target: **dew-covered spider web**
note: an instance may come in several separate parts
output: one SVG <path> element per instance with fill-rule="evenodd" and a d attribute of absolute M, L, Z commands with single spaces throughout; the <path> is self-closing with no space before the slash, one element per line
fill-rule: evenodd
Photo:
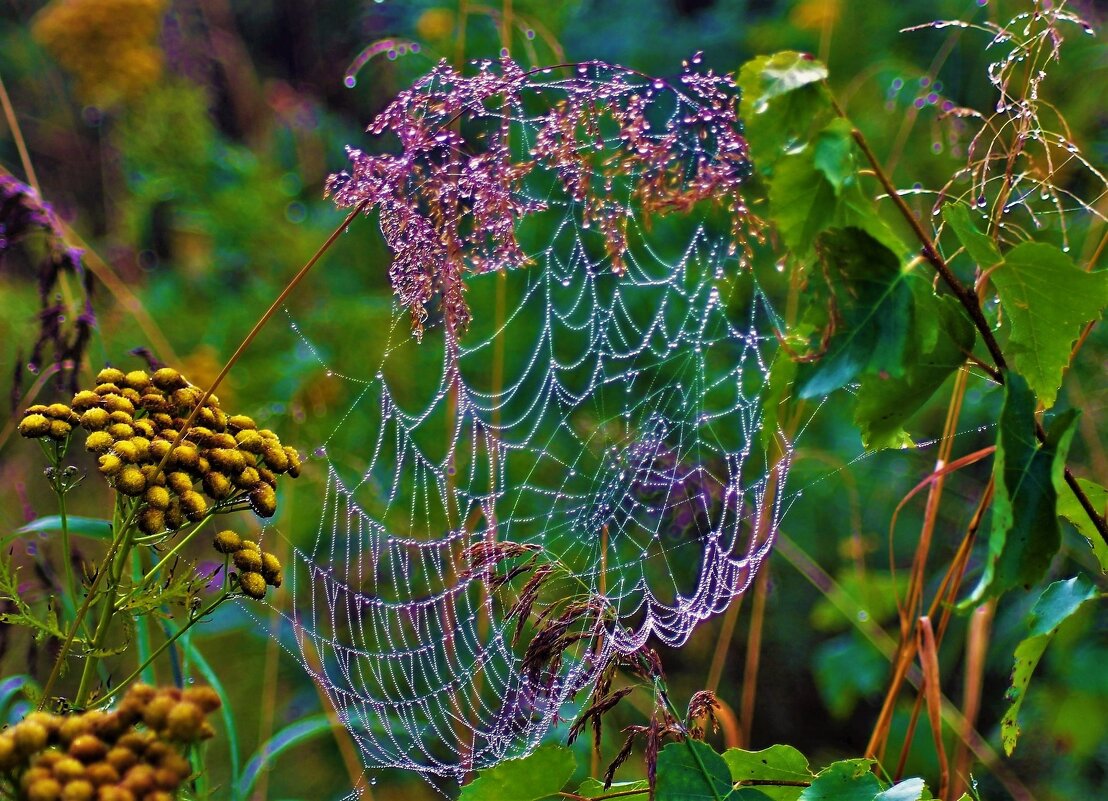
<path fill-rule="evenodd" d="M 442 64 L 395 101 L 371 127 L 377 155 L 352 151 L 350 172 L 331 179 L 339 205 L 372 211 L 391 253 L 392 307 L 344 322 L 345 347 L 326 344 L 293 317 L 293 326 L 325 375 L 330 405 L 342 409 L 316 454 L 326 467 L 326 493 L 313 546 L 296 552 L 289 590 L 300 655 L 353 733 L 367 768 L 403 767 L 430 777 L 455 778 L 533 749 L 614 659 L 634 660 L 653 642 L 676 646 L 748 588 L 769 551 L 791 495 L 784 488 L 793 448 L 762 406 L 778 321 L 745 264 L 759 227 L 742 202 L 741 187 L 750 172 L 732 78 L 699 71 L 695 59 L 673 84 L 600 63 L 528 73 L 507 60 L 476 65 L 468 78 Z"/>

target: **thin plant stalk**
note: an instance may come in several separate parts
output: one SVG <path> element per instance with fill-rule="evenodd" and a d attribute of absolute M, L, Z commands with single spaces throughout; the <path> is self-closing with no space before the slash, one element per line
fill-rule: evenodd
<path fill-rule="evenodd" d="M 983 687 L 987 648 L 996 607 L 995 598 L 979 606 L 971 615 L 965 646 L 965 665 L 963 683 L 962 710 L 966 727 L 974 727 L 980 710 Z M 956 745 L 951 782 L 950 797 L 959 797 L 966 788 L 971 765 L 971 753 L 966 743 L 965 730 Z"/>
<path fill-rule="evenodd" d="M 315 265 L 366 206 L 369 201 L 363 201 L 357 205 L 289 282 L 255 324 L 198 402 L 179 433 L 182 438 L 189 432 L 201 409 L 261 330 Z M 60 674 L 62 667 L 83 620 L 97 594 L 97 590 L 114 558 L 120 541 L 117 536 L 110 547 L 93 581 L 64 642 L 58 652 L 51 672 L 44 686 L 39 703 L 40 709 L 44 706 Z M 167 452 L 155 470 L 155 476 L 163 473 L 171 452 Z M 129 528 L 137 513 L 139 504 L 135 504 L 134 510 L 120 528 Z"/>

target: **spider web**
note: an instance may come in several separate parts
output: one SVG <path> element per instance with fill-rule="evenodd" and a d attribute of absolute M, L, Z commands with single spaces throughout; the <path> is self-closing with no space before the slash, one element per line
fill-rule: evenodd
<path fill-rule="evenodd" d="M 745 265 L 745 240 L 735 234 L 735 205 L 716 202 L 746 176 L 749 163 L 720 152 L 724 125 L 736 129 L 734 86 L 726 76 L 698 76 L 688 64 L 681 89 L 602 63 L 583 64 L 566 79 L 548 71 L 523 73 L 506 61 L 481 64 L 477 79 L 494 81 L 456 108 L 443 103 L 466 80 L 442 65 L 399 100 L 408 118 L 463 129 L 447 142 L 453 174 L 474 157 L 474 141 L 496 150 L 487 132 L 500 130 L 503 160 L 535 158 L 537 166 L 511 186 L 509 242 L 489 250 L 482 233 L 467 236 L 483 258 L 469 257 L 464 289 L 465 331 L 450 321 L 459 308 L 441 274 L 432 274 L 416 302 L 396 282 L 406 243 L 397 243 L 397 205 L 375 201 L 391 249 L 397 297 L 388 311 L 345 323 L 345 337 L 360 343 L 357 355 L 339 355 L 292 323 L 345 412 L 315 454 L 326 466 L 326 488 L 314 545 L 296 551 L 288 587 L 300 658 L 351 730 L 368 769 L 401 768 L 453 780 L 533 749 L 614 660 L 635 661 L 653 640 L 679 647 L 699 624 L 747 589 L 767 555 L 791 496 L 784 490 L 792 444 L 766 420 L 762 400 L 775 341 L 773 311 Z M 604 104 L 594 127 L 572 125 L 580 141 L 545 163 L 534 154 L 557 112 L 585 95 Z M 642 124 L 634 149 L 664 155 L 616 160 L 610 155 L 628 148 L 627 126 Z M 589 168 L 587 181 L 600 199 L 576 192 L 565 165 Z M 668 202 L 679 189 L 696 201 L 682 206 Z M 651 180 L 666 189 L 644 195 L 640 186 Z M 341 189 L 356 183 L 358 174 L 338 180 Z"/>

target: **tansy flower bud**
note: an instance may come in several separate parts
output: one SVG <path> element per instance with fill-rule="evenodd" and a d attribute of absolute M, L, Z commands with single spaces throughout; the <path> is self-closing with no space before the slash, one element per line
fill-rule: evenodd
<path fill-rule="evenodd" d="M 156 731 L 164 728 L 170 711 L 176 704 L 175 700 L 167 694 L 159 694 L 148 702 L 143 713 L 143 722 L 151 729 Z"/>
<path fill-rule="evenodd" d="M 48 435 L 51 429 L 51 420 L 41 414 L 29 414 L 23 418 L 19 424 L 18 428 L 21 435 L 28 438 L 38 438 Z"/>
<path fill-rule="evenodd" d="M 97 407 L 93 407 L 84 412 L 80 418 L 80 425 L 87 430 L 92 431 L 99 431 L 109 424 L 109 414 L 106 410 Z"/>
<path fill-rule="evenodd" d="M 87 763 L 102 759 L 108 751 L 107 746 L 97 737 L 91 734 L 81 734 L 72 740 L 67 752 L 73 757 Z"/>
<path fill-rule="evenodd" d="M 98 464 L 98 471 L 103 475 L 108 476 L 112 476 L 119 472 L 122 468 L 124 463 L 116 454 L 105 454 L 99 457 Z"/>
<path fill-rule="evenodd" d="M 139 527 L 145 534 L 150 535 L 156 534 L 165 530 L 165 515 L 162 510 L 151 508 L 146 508 L 140 513 L 138 521 Z"/>
<path fill-rule="evenodd" d="M 187 409 L 191 411 L 197 404 L 201 396 L 200 391 L 193 387 L 183 387 L 173 391 L 171 397 L 172 402 L 176 405 L 179 410 L 183 410 Z"/>
<path fill-rule="evenodd" d="M 137 762 L 137 758 L 135 754 L 131 749 L 119 746 L 116 746 L 109 750 L 105 758 L 106 763 L 113 767 L 118 772 L 124 772 Z"/>
<path fill-rule="evenodd" d="M 74 779 L 82 778 L 85 773 L 85 767 L 81 761 L 71 756 L 65 756 L 57 761 L 52 767 L 52 771 L 55 777 L 64 783 Z"/>
<path fill-rule="evenodd" d="M 208 444 L 209 448 L 234 449 L 238 446 L 234 437 L 227 433 L 217 433 L 212 436 Z"/>
<path fill-rule="evenodd" d="M 120 394 L 127 400 L 137 409 L 138 405 L 141 400 L 141 396 L 139 392 L 129 387 L 124 387 Z"/>
<path fill-rule="evenodd" d="M 57 420 L 61 420 L 69 422 L 74 413 L 67 404 L 59 403 L 53 403 L 48 406 L 45 415 L 50 418 Z"/>
<path fill-rule="evenodd" d="M 276 475 L 270 470 L 264 466 L 258 466 L 256 469 L 259 476 L 260 480 L 274 488 L 276 484 Z"/>
<path fill-rule="evenodd" d="M 114 383 L 101 383 L 92 390 L 99 396 L 103 397 L 109 395 L 119 395 L 123 391 Z"/>
<path fill-rule="evenodd" d="M 206 426 L 210 426 L 216 428 L 220 428 L 222 427 L 215 412 L 206 407 L 201 409 L 197 416 L 196 420 Z"/>
<path fill-rule="evenodd" d="M 154 426 L 148 419 L 143 418 L 133 421 L 132 426 L 137 433 L 148 439 L 152 439 L 157 433 Z"/>
<path fill-rule="evenodd" d="M 168 713 L 166 723 L 167 734 L 170 738 L 182 741 L 189 742 L 199 738 L 201 724 L 204 722 L 204 715 L 200 708 L 187 701 L 180 701 Z"/>
<path fill-rule="evenodd" d="M 158 470 L 158 463 L 147 462 L 146 464 L 142 464 L 140 468 L 147 483 L 147 487 L 158 486 L 165 486 L 166 480 L 164 472 Z"/>
<path fill-rule="evenodd" d="M 187 469 L 198 467 L 199 457 L 199 452 L 193 444 L 189 443 L 184 443 L 173 448 L 169 463 L 177 467 Z"/>
<path fill-rule="evenodd" d="M 209 451 L 208 457 L 212 465 L 221 471 L 233 475 L 241 472 L 245 466 L 245 460 L 241 451 L 236 450 L 232 448 L 219 447 Z"/>
<path fill-rule="evenodd" d="M 59 801 L 61 798 L 62 787 L 60 783 L 52 778 L 42 778 L 29 785 L 26 790 L 26 797 L 27 801 Z"/>
<path fill-rule="evenodd" d="M 148 506 L 153 509 L 164 510 L 168 508 L 170 503 L 170 497 L 169 492 L 165 487 L 155 486 L 150 486 L 146 492 L 144 498 Z"/>
<path fill-rule="evenodd" d="M 260 546 L 256 542 L 247 539 L 243 539 L 240 547 L 246 549 L 252 550 L 261 553 Z"/>
<path fill-rule="evenodd" d="M 88 451 L 95 453 L 103 453 L 108 450 L 114 445 L 115 441 L 111 434 L 105 431 L 98 431 L 90 433 L 86 439 L 85 446 Z"/>
<path fill-rule="evenodd" d="M 137 496 L 142 494 L 146 488 L 146 481 L 140 469 L 133 466 L 127 466 L 120 471 L 115 480 L 115 487 L 122 493 L 129 496 Z"/>
<path fill-rule="evenodd" d="M 135 409 L 131 401 L 119 394 L 107 394 L 102 397 L 102 407 L 111 412 L 122 412 L 127 414 L 133 416 Z"/>
<path fill-rule="evenodd" d="M 236 486 L 245 489 L 251 489 L 259 484 L 261 480 L 257 469 L 250 467 L 246 468 L 233 479 Z"/>
<path fill-rule="evenodd" d="M 125 462 L 133 464 L 138 461 L 138 449 L 131 440 L 123 440 L 115 443 L 112 450 L 117 456 Z"/>
<path fill-rule="evenodd" d="M 233 558 L 234 563 L 239 570 L 260 573 L 262 570 L 262 563 L 261 554 L 257 551 L 243 548 L 234 553 Z"/>
<path fill-rule="evenodd" d="M 264 446 L 264 440 L 258 432 L 250 429 L 246 429 L 238 432 L 235 436 L 239 448 L 245 451 L 256 453 L 262 453 Z"/>
<path fill-rule="evenodd" d="M 239 577 L 239 581 L 240 587 L 245 595 L 257 600 L 263 600 L 266 590 L 266 582 L 261 574 L 254 572 L 244 572 Z"/>
<path fill-rule="evenodd" d="M 231 530 L 221 530 L 214 536 L 213 545 L 216 551 L 226 554 L 238 551 L 242 546 L 242 541 L 238 534 Z"/>
<path fill-rule="evenodd" d="M 193 477 L 187 473 L 180 471 L 175 471 L 168 474 L 167 479 L 167 486 L 174 492 L 179 495 L 183 495 L 192 490 L 193 484 Z"/>
<path fill-rule="evenodd" d="M 19 761 L 19 756 L 14 742 L 12 738 L 6 734 L 0 734 L 0 771 L 9 771 L 17 765 Z"/>
<path fill-rule="evenodd" d="M 68 422 L 61 420 L 52 420 L 49 425 L 49 436 L 53 439 L 58 440 L 62 440 L 70 435 L 72 428 Z"/>
<path fill-rule="evenodd" d="M 125 375 L 122 371 L 116 368 L 107 367 L 98 372 L 96 377 L 96 381 L 101 384 L 110 383 L 119 384 L 124 381 Z"/>
<path fill-rule="evenodd" d="M 100 397 L 97 393 L 87 390 L 81 390 L 75 394 L 72 400 L 71 405 L 74 410 L 81 412 L 97 407 L 101 401 Z"/>
<path fill-rule="evenodd" d="M 146 372 L 139 370 L 127 373 L 124 377 L 122 381 L 125 386 L 141 392 L 150 384 L 150 379 Z"/>
<path fill-rule="evenodd" d="M 166 528 L 174 531 L 181 528 L 185 524 L 186 520 L 185 516 L 177 499 L 173 499 L 169 508 L 165 512 Z"/>
<path fill-rule="evenodd" d="M 232 494 L 233 488 L 231 481 L 223 474 L 215 471 L 211 471 L 204 474 L 202 482 L 206 493 L 213 499 L 217 501 L 224 500 Z"/>
<path fill-rule="evenodd" d="M 150 453 L 150 440 L 145 437 L 135 435 L 130 441 L 135 447 L 138 461 L 148 461 Z"/>
<path fill-rule="evenodd" d="M 218 709 L 221 705 L 221 700 L 219 695 L 212 687 L 206 686 L 198 686 L 185 688 L 182 695 L 183 700 L 186 700 L 198 706 L 204 713 L 209 714 Z"/>
<path fill-rule="evenodd" d="M 126 773 L 120 786 L 130 791 L 139 797 L 145 797 L 154 790 L 156 785 L 154 773 L 154 769 L 148 765 L 139 763 L 133 766 Z"/>
<path fill-rule="evenodd" d="M 268 583 L 273 584 L 274 580 L 280 580 L 281 564 L 279 560 L 274 554 L 267 552 L 262 552 L 260 561 L 261 563 L 261 573 Z"/>
<path fill-rule="evenodd" d="M 40 722 L 33 720 L 24 720 L 10 729 L 10 734 L 17 749 L 24 755 L 29 755 L 46 747 L 48 736 L 48 731 Z"/>
<path fill-rule="evenodd" d="M 116 423 L 109 426 L 107 431 L 111 436 L 117 440 L 129 439 L 134 436 L 134 430 L 129 424 L 123 423 Z"/>
<path fill-rule="evenodd" d="M 75 779 L 67 782 L 62 791 L 61 801 L 94 801 L 96 793 L 94 786 L 86 777 L 82 779 Z"/>
<path fill-rule="evenodd" d="M 165 413 L 170 407 L 170 405 L 162 394 L 155 394 L 148 391 L 140 397 L 138 405 L 149 413 Z"/>
<path fill-rule="evenodd" d="M 260 484 L 251 491 L 249 495 L 250 503 L 257 515 L 267 518 L 273 516 L 276 510 L 277 501 L 277 497 L 273 488 L 266 484 Z"/>
<path fill-rule="evenodd" d="M 119 773 L 112 765 L 106 762 L 96 762 L 88 766 L 86 770 L 86 778 L 96 786 L 113 785 L 119 781 Z"/>
<path fill-rule="evenodd" d="M 233 415 L 228 418 L 227 425 L 233 432 L 237 432 L 241 430 L 249 430 L 256 429 L 256 424 L 254 420 L 248 416 L 244 415 Z"/>
<path fill-rule="evenodd" d="M 109 426 L 113 424 L 124 424 L 133 427 L 134 424 L 134 420 L 131 414 L 121 410 L 118 410 L 109 412 L 108 422 Z"/>
<path fill-rule="evenodd" d="M 187 383 L 181 375 L 176 370 L 167 367 L 157 370 L 152 377 L 152 383 L 158 388 L 164 391 L 169 391 L 183 386 Z"/>
<path fill-rule="evenodd" d="M 283 448 L 278 444 L 267 444 L 263 450 L 263 455 L 266 463 L 271 469 L 277 473 L 285 472 L 289 466 L 289 462 L 288 457 Z"/>
<path fill-rule="evenodd" d="M 201 494 L 195 491 L 189 491 L 180 496 L 181 509 L 187 518 L 194 521 L 203 517 L 207 511 L 208 507 L 207 502 Z"/>

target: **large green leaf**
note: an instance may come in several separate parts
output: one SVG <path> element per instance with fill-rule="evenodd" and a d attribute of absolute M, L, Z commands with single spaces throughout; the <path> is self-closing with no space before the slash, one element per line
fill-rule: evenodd
<path fill-rule="evenodd" d="M 804 789 L 799 797 L 799 801 L 874 801 L 875 796 L 882 790 L 879 780 L 872 772 L 873 761 L 865 759 L 852 759 L 833 763 L 819 773 L 810 786 Z"/>
<path fill-rule="evenodd" d="M 658 756 L 655 801 L 724 801 L 732 792 L 731 774 L 726 763 L 713 749 L 701 742 L 689 740 L 684 742 L 672 743 L 663 748 Z"/>
<path fill-rule="evenodd" d="M 819 237 L 819 253 L 827 283 L 835 304 L 836 326 L 826 351 L 818 361 L 801 365 L 797 373 L 800 397 L 812 397 L 826 394 L 865 374 L 883 374 L 895 377 L 904 376 L 904 362 L 913 321 L 913 301 L 907 273 L 902 271 L 897 255 L 864 230 L 854 227 L 829 231 Z"/>
<path fill-rule="evenodd" d="M 1030 586 L 1042 577 L 1060 546 L 1060 528 L 1057 517 L 1057 499 L 1064 484 L 1063 474 L 1066 456 L 1073 435 L 1076 410 L 1071 410 L 1055 419 L 1042 446 L 1035 439 L 1035 398 L 1027 383 L 1019 374 L 1007 371 L 1005 383 L 1005 398 L 994 460 L 995 485 L 987 560 L 981 579 L 965 605 L 976 604 L 988 595 L 997 595 L 1016 586 Z"/>
<path fill-rule="evenodd" d="M 911 440 L 903 429 L 904 423 L 913 416 L 942 385 L 949 375 L 961 366 L 972 349 L 975 339 L 975 328 L 955 299 L 949 297 L 937 298 L 926 285 L 921 290 L 913 286 L 915 297 L 915 312 L 916 330 L 910 340 L 911 344 L 904 374 L 899 377 L 880 373 L 863 376 L 857 398 L 854 420 L 860 430 L 865 447 L 870 450 L 911 445 Z M 924 324 L 936 322 L 938 326 L 928 325 L 930 336 L 925 336 Z"/>
<path fill-rule="evenodd" d="M 972 219 L 969 207 L 959 202 L 943 206 L 943 219 L 950 226 L 970 257 L 978 267 L 984 270 L 994 266 L 1002 261 L 1002 257 L 994 242 L 977 228 Z"/>
<path fill-rule="evenodd" d="M 1096 587 L 1082 575 L 1067 580 L 1054 582 L 1046 589 L 1037 601 L 1028 616 L 1029 634 L 1016 648 L 1011 683 L 1006 696 L 1011 703 L 1001 722 L 1001 735 L 1005 752 L 1011 755 L 1019 735 L 1018 716 L 1032 674 L 1049 642 L 1061 624 L 1090 601 L 1099 597 Z"/>
<path fill-rule="evenodd" d="M 1089 542 L 1103 572 L 1108 573 L 1108 545 L 1082 506 L 1073 490 L 1067 485 L 1058 497 L 1057 514 L 1071 522 Z M 1103 513 L 1108 507 L 1108 490 L 1101 486 L 1087 479 L 1079 478 L 1078 483 L 1082 490 L 1089 499 L 1095 509 Z"/>
<path fill-rule="evenodd" d="M 775 745 L 760 751 L 748 751 L 736 748 L 727 749 L 722 756 L 729 769 L 733 782 L 754 781 L 773 781 L 810 782 L 813 778 L 806 758 L 795 748 L 785 745 Z M 740 787 L 732 797 L 733 801 L 752 801 L 756 799 L 771 799 L 775 801 L 796 801 L 804 787 L 800 786 L 785 786 L 758 785 L 746 787 Z"/>
<path fill-rule="evenodd" d="M 462 788 L 458 801 L 534 801 L 555 795 L 560 792 L 576 768 L 576 761 L 572 750 L 557 744 L 549 743 L 541 746 L 526 757 L 505 761 L 491 768 L 479 772 L 477 778 Z"/>
<path fill-rule="evenodd" d="M 990 275 L 1011 329 L 1006 350 L 1016 370 L 1023 374 L 1040 401 L 1047 408 L 1053 405 L 1074 343 L 1084 323 L 1098 318 L 1108 302 L 1108 272 L 1087 273 L 1075 266 L 1066 254 L 1049 244 L 1025 242 L 1012 249 L 1006 256 L 1002 265 Z"/>
<path fill-rule="evenodd" d="M 833 113 L 829 95 L 823 83 L 827 75 L 826 67 L 806 54 L 786 51 L 769 56 L 762 56 L 749 61 L 741 68 L 738 81 L 742 94 L 740 109 L 744 122 L 752 160 L 759 171 L 766 175 L 772 174 L 776 163 L 786 152 L 807 142 L 811 131 L 830 118 Z"/>

